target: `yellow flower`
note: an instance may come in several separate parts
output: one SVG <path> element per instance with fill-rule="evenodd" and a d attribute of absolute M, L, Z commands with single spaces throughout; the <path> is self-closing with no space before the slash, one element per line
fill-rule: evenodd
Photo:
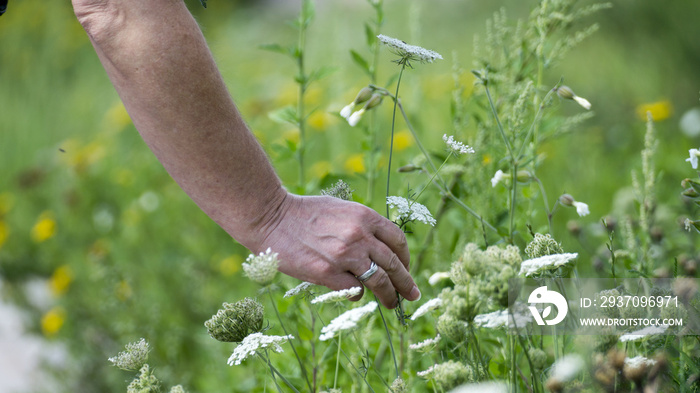
<path fill-rule="evenodd" d="M 492 158 L 490 154 L 487 153 L 483 155 L 482 160 L 482 164 L 486 165 L 492 162 Z"/>
<path fill-rule="evenodd" d="M 49 239 L 55 235 L 56 229 L 56 222 L 53 218 L 53 214 L 49 211 L 44 211 L 39 217 L 37 221 L 33 227 L 31 231 L 31 237 L 36 243 L 40 243 L 45 241 Z"/>
<path fill-rule="evenodd" d="M 49 280 L 49 287 L 53 295 L 57 297 L 65 293 L 68 289 L 71 283 L 73 278 L 73 274 L 71 268 L 67 265 L 62 265 L 55 270 Z"/>
<path fill-rule="evenodd" d="M 0 247 L 1 249 L 9 236 L 9 227 L 4 221 L 0 221 Z"/>
<path fill-rule="evenodd" d="M 309 116 L 307 121 L 309 125 L 313 128 L 317 130 L 322 131 L 328 128 L 331 124 L 335 122 L 336 119 L 328 113 L 323 111 L 315 111 Z"/>
<path fill-rule="evenodd" d="M 54 307 L 42 316 L 40 324 L 42 332 L 45 336 L 50 337 L 54 336 L 60 330 L 64 323 L 66 315 L 65 310 L 61 307 Z"/>
<path fill-rule="evenodd" d="M 655 121 L 660 121 L 665 119 L 669 117 L 673 112 L 673 108 L 671 102 L 667 100 L 663 100 L 655 102 L 648 103 L 637 106 L 637 113 L 640 119 L 647 121 L 647 112 L 651 112 L 652 118 Z"/>
<path fill-rule="evenodd" d="M 407 130 L 402 130 L 394 135 L 394 147 L 395 151 L 401 151 L 414 144 L 413 135 Z"/>
<path fill-rule="evenodd" d="M 121 301 L 125 301 L 129 299 L 133 295 L 133 291 L 129 284 L 126 280 L 121 280 L 117 286 L 115 291 L 116 293 L 117 298 Z"/>
<path fill-rule="evenodd" d="M 0 217 L 1 217 L 6 214 L 10 211 L 14 204 L 14 197 L 11 193 L 7 192 L 2 192 L 4 193 L 0 193 Z"/>
<path fill-rule="evenodd" d="M 345 169 L 349 172 L 358 173 L 364 173 L 365 171 L 364 158 L 364 154 L 360 153 L 349 156 L 346 161 L 344 165 Z"/>
<path fill-rule="evenodd" d="M 240 270 L 242 261 L 242 257 L 240 255 L 234 254 L 223 259 L 219 264 L 219 271 L 225 276 L 230 276 L 236 273 Z"/>
<path fill-rule="evenodd" d="M 319 179 L 324 177 L 330 173 L 331 169 L 331 163 L 328 161 L 318 161 L 311 165 L 310 170 L 314 177 Z"/>

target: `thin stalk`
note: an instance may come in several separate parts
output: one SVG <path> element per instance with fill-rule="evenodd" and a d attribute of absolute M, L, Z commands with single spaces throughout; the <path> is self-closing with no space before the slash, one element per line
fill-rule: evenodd
<path fill-rule="evenodd" d="M 510 237 L 510 243 L 514 244 L 515 217 L 515 213 L 517 196 L 517 176 L 518 166 L 517 162 L 513 159 L 512 166 L 512 191 L 510 213 L 510 227 L 509 231 Z"/>
<path fill-rule="evenodd" d="M 549 233 L 553 235 L 553 227 L 552 223 L 553 213 L 549 208 L 547 196 L 543 185 L 540 179 L 536 177 L 534 177 L 534 181 L 538 184 L 542 195 L 548 222 Z"/>
<path fill-rule="evenodd" d="M 391 135 L 387 175 L 386 194 L 388 198 L 390 190 L 391 166 L 393 153 L 393 145 L 394 139 L 396 111 L 398 102 L 398 94 L 403 73 L 407 64 L 403 63 L 400 71 L 397 83 L 393 110 L 392 117 Z M 389 218 L 389 207 L 387 203 L 386 208 L 386 217 Z"/>
<path fill-rule="evenodd" d="M 490 91 L 488 87 L 488 83 L 484 80 L 484 85 L 486 94 L 493 114 L 496 121 L 500 133 L 503 139 L 512 160 L 515 160 L 515 156 L 509 140 L 506 134 L 499 117 L 494 103 L 491 96 Z"/>
<path fill-rule="evenodd" d="M 562 82 L 561 79 L 555 86 L 555 87 L 550 90 L 542 101 L 535 116 L 526 136 L 523 140 L 523 142 L 519 150 L 517 156 L 516 154 L 515 159 L 519 160 L 522 156 L 525 147 L 528 141 L 532 135 L 542 115 L 542 112 L 544 108 L 544 104 L 548 101 L 550 96 L 555 92 Z"/>
<path fill-rule="evenodd" d="M 422 153 L 425 157 L 433 172 L 437 172 L 438 171 L 429 154 L 423 145 L 418 137 L 416 132 L 411 123 L 398 97 L 393 97 L 395 102 L 398 106 L 403 116 L 407 126 L 413 137 L 416 144 Z M 438 175 L 438 179 L 443 183 L 443 187 L 447 185 Z"/>
<path fill-rule="evenodd" d="M 375 148 L 377 135 L 379 126 L 378 117 L 373 110 L 370 117 L 369 128 L 370 149 L 369 167 L 367 173 L 368 179 L 367 200 L 367 204 L 371 206 L 373 200 L 375 180 L 377 175 L 376 170 L 376 164 L 377 160 L 375 159 L 379 149 Z M 377 72 L 379 60 L 379 44 L 377 39 L 370 48 L 372 56 L 372 64 L 369 75 L 371 85 L 377 84 Z M 381 0 L 372 5 L 375 10 L 375 27 L 373 34 L 376 38 L 381 32 L 381 27 L 383 23 L 383 0 Z"/>
<path fill-rule="evenodd" d="M 273 377 L 275 384 L 280 392 L 282 392 L 281 388 L 278 383 L 275 377 L 275 374 L 291 389 L 295 392 L 298 393 L 300 392 L 272 365 L 269 359 L 269 356 L 263 356 L 258 352 L 255 353 L 262 358 L 261 359 L 266 362 L 269 367 Z"/>
<path fill-rule="evenodd" d="M 340 353 L 342 342 L 342 332 L 339 332 L 338 336 L 338 340 L 337 344 L 338 348 L 336 359 L 336 364 L 334 380 L 333 388 L 336 389 L 337 385 L 338 374 L 339 368 L 339 363 Z"/>
<path fill-rule="evenodd" d="M 396 377 L 399 378 L 400 374 L 398 365 L 395 352 L 393 345 L 392 338 L 388 328 L 388 326 L 384 317 L 381 307 L 377 307 L 378 312 L 379 311 L 387 336 L 392 356 L 396 372 Z M 375 301 L 379 302 L 376 296 L 375 294 Z"/>
<path fill-rule="evenodd" d="M 432 183 L 442 192 L 440 193 L 455 202 L 459 206 L 482 223 L 486 227 L 493 231 L 493 232 L 498 233 L 498 230 L 492 225 L 486 221 L 477 213 L 467 205 L 459 199 L 451 192 L 441 187 L 435 183 Z"/>
<path fill-rule="evenodd" d="M 299 90 L 298 94 L 297 113 L 300 140 L 297 153 L 299 164 L 299 188 L 304 189 L 305 182 L 304 159 L 306 145 L 305 141 L 306 117 L 304 113 L 304 98 L 306 90 L 308 86 L 308 80 L 305 73 L 304 60 L 304 54 L 306 31 L 307 26 L 304 20 L 302 20 L 304 12 L 302 11 L 300 15 L 298 46 L 299 53 L 297 57 L 297 64 L 299 72 L 298 76 Z M 302 1 L 302 8 L 304 6 Z"/>
<path fill-rule="evenodd" d="M 303 376 L 307 384 L 308 388 L 312 391 L 314 391 L 310 382 L 308 376 L 306 369 L 303 364 L 297 352 L 292 340 L 290 338 L 289 342 L 298 362 Z M 282 320 L 278 310 L 276 306 L 276 303 L 272 295 L 270 288 L 268 287 L 266 292 L 268 292 L 269 297 L 276 315 L 281 326 L 286 336 L 290 335 L 289 334 Z"/>

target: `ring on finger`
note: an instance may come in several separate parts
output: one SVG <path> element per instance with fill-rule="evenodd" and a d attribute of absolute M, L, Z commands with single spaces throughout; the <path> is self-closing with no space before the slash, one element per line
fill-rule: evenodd
<path fill-rule="evenodd" d="M 372 260 L 369 269 L 361 275 L 356 277 L 359 281 L 364 283 L 367 280 L 378 271 L 378 267 L 376 263 Z"/>

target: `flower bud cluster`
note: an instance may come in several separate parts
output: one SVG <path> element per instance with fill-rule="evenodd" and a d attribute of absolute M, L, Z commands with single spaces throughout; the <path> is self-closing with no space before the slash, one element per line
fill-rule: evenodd
<path fill-rule="evenodd" d="M 377 92 L 375 88 L 371 86 L 367 86 L 360 90 L 355 98 L 352 102 L 341 109 L 340 116 L 346 119 L 349 125 L 353 127 L 358 124 L 365 112 L 381 104 L 383 99 L 383 95 Z M 361 108 L 355 112 L 356 107 L 360 107 Z"/>
<path fill-rule="evenodd" d="M 240 342 L 251 333 L 263 331 L 263 305 L 256 300 L 250 298 L 246 298 L 234 304 L 226 303 L 222 304 L 224 308 L 219 310 L 212 318 L 205 322 L 205 326 L 211 337 L 219 341 L 226 342 Z"/>

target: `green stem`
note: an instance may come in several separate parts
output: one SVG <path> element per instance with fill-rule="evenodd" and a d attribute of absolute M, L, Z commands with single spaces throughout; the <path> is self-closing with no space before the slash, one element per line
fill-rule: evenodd
<path fill-rule="evenodd" d="M 308 81 L 304 68 L 304 52 L 306 31 L 307 25 L 301 18 L 305 16 L 303 10 L 300 15 L 298 46 L 297 64 L 299 73 L 297 78 L 299 84 L 299 88 L 297 108 L 297 114 L 300 140 L 297 152 L 299 164 L 299 186 L 300 190 L 304 189 L 305 182 L 304 159 L 306 145 L 305 141 L 306 117 L 304 113 L 304 98 L 306 90 L 308 86 Z M 302 7 L 304 7 L 303 0 Z"/>
<path fill-rule="evenodd" d="M 388 197 L 390 192 L 391 164 L 392 162 L 394 137 L 395 127 L 396 112 L 398 101 L 398 94 L 403 73 L 405 69 L 405 63 L 403 63 L 400 71 L 397 83 L 395 95 L 396 99 L 394 102 L 392 117 L 392 119 L 390 145 L 388 165 L 387 176 L 386 193 L 386 197 Z M 389 207 L 387 203 L 386 208 L 386 217 L 389 218 Z"/>
<path fill-rule="evenodd" d="M 514 159 L 512 162 L 512 191 L 510 213 L 510 227 L 509 231 L 510 239 L 510 243 L 514 245 L 515 215 L 516 204 L 517 194 L 517 178 L 518 164 Z"/>
<path fill-rule="evenodd" d="M 339 368 L 339 363 L 340 353 L 342 341 L 342 330 L 338 335 L 338 340 L 337 344 L 338 348 L 336 359 L 336 364 L 334 380 L 333 388 L 336 389 L 337 385 L 338 374 Z"/>
<path fill-rule="evenodd" d="M 392 338 L 388 328 L 388 326 L 384 317 L 381 307 L 377 307 L 378 312 L 379 311 L 387 336 L 395 368 L 396 372 L 396 377 L 399 378 L 400 374 L 398 365 L 395 352 L 393 345 Z M 379 302 L 376 296 L 375 294 L 375 301 Z"/>
<path fill-rule="evenodd" d="M 553 212 L 549 210 L 548 200 L 544 187 L 540 179 L 536 177 L 534 177 L 534 181 L 538 184 L 542 195 L 548 222 L 549 233 L 553 236 L 553 226 L 552 224 Z"/>
<path fill-rule="evenodd" d="M 255 353 L 262 358 L 261 359 L 266 362 L 269 367 L 273 377 L 274 382 L 277 387 L 278 391 L 282 392 L 281 388 L 278 383 L 275 377 L 275 374 L 291 389 L 295 392 L 298 393 L 300 392 L 272 365 L 269 359 L 269 356 L 263 356 L 258 352 Z"/>
<path fill-rule="evenodd" d="M 499 117 L 494 103 L 491 96 L 487 81 L 483 80 L 485 90 L 492 112 L 497 123 L 498 128 L 506 146 L 510 156 L 512 160 L 515 160 L 515 156 L 509 140 L 506 134 Z"/>
<path fill-rule="evenodd" d="M 312 386 L 309 380 L 308 376 L 307 371 L 297 352 L 292 339 L 290 339 L 289 342 L 299 364 L 301 372 L 310 390 L 313 391 Z M 279 322 L 286 336 L 290 336 L 282 320 L 278 310 L 276 306 L 276 303 L 272 295 L 272 293 L 269 287 L 267 287 L 267 291 L 272 305 Z"/>

